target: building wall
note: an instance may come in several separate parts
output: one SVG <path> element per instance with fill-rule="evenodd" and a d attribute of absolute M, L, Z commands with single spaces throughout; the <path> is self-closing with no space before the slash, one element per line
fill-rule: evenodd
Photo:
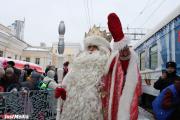
<path fill-rule="evenodd" d="M 58 41 L 57 43 L 53 43 L 52 47 L 40 46 L 33 47 L 28 44 L 24 41 L 19 39 L 14 35 L 16 35 L 15 31 L 14 31 L 8 27 L 4 26 L 5 25 L 0 24 L 0 57 L 2 57 L 20 60 L 26 60 L 26 56 L 30 58 L 30 62 L 35 63 L 35 59 L 38 58 L 40 58 L 40 63 L 39 65 L 43 67 L 45 69 L 47 65 L 55 65 L 57 68 L 62 67 L 63 62 L 67 61 L 72 62 L 75 56 L 81 51 L 81 47 L 80 43 L 65 43 L 65 48 L 63 56 L 58 53 Z M 26 48 L 37 48 L 37 50 L 29 50 Z M 42 51 L 38 50 L 40 49 L 45 49 Z"/>
<path fill-rule="evenodd" d="M 40 58 L 40 64 L 37 64 L 41 66 L 42 66 L 45 71 L 45 68 L 48 67 L 46 66 L 52 64 L 52 56 L 50 52 L 48 51 L 32 51 L 24 50 L 22 56 L 23 56 L 22 59 L 25 60 L 26 60 L 27 57 L 30 58 L 30 61 L 28 61 L 36 64 L 36 58 Z"/>
<path fill-rule="evenodd" d="M 10 58 L 13 59 L 22 60 L 26 60 L 26 57 L 30 57 L 30 62 L 35 63 L 35 59 L 38 58 L 40 58 L 40 63 L 39 65 L 43 67 L 45 69 L 46 66 L 52 63 L 52 56 L 50 52 L 49 48 L 44 51 L 38 51 L 24 50 L 30 46 L 25 41 L 18 39 L 15 35 L 14 31 L 13 31 L 9 28 L 1 24 L 0 25 L 0 57 Z"/>
<path fill-rule="evenodd" d="M 81 50 L 82 49 L 80 43 L 65 43 L 64 51 L 63 56 L 64 59 L 63 62 L 67 61 L 72 62 L 74 58 Z M 52 47 L 52 51 L 54 54 L 58 54 L 58 43 L 53 43 Z"/>
<path fill-rule="evenodd" d="M 13 32 L 8 28 L 4 26 L 1 23 L 0 25 L 0 51 L 3 53 L 1 57 L 8 57 L 14 59 L 20 59 L 20 57 L 22 54 L 23 49 L 27 47 L 29 45 L 23 41 L 20 40 L 15 37 Z"/>

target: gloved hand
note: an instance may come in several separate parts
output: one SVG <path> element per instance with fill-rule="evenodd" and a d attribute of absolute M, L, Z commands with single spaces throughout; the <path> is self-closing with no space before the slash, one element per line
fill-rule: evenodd
<path fill-rule="evenodd" d="M 63 88 L 59 88 L 58 86 L 55 90 L 55 98 L 59 98 L 60 97 L 64 100 L 66 100 L 66 90 Z"/>
<path fill-rule="evenodd" d="M 108 26 L 110 32 L 111 32 L 113 39 L 114 37 L 114 42 L 118 42 L 120 40 L 124 37 L 124 32 L 123 34 L 122 26 L 120 20 L 116 14 L 114 13 L 110 13 L 108 16 Z"/>

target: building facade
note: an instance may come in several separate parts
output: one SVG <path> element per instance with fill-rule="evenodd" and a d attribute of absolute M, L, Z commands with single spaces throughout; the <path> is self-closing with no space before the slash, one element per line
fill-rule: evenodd
<path fill-rule="evenodd" d="M 64 51 L 63 56 L 63 62 L 68 61 L 71 63 L 76 55 L 82 50 L 82 48 L 80 44 L 81 43 L 65 43 Z M 56 55 L 57 57 L 58 51 L 58 43 L 56 42 L 57 43 L 53 43 L 52 46 L 52 51 L 53 55 Z M 56 61 L 54 57 L 53 59 L 53 62 L 51 63 L 56 63 L 57 65 L 57 59 Z M 61 57 L 60 54 L 59 57 Z"/>
<path fill-rule="evenodd" d="M 8 58 L 21 60 L 22 59 L 22 55 L 23 49 L 29 46 L 26 42 L 20 39 L 19 39 L 16 37 L 14 32 L 9 28 L 1 24 L 0 25 L 0 57 L 4 57 Z"/>
<path fill-rule="evenodd" d="M 51 47 L 47 47 L 43 45 L 37 46 L 38 47 L 33 47 L 23 40 L 23 36 L 22 32 L 24 28 L 20 28 L 24 26 L 21 24 L 16 20 L 12 25 L 7 27 L 1 24 L 0 25 L 0 57 L 8 58 L 25 61 L 34 63 L 39 65 L 43 67 L 43 69 L 45 69 L 47 65 L 52 64 L 52 60 Z M 16 29 L 17 27 L 17 31 Z"/>
<path fill-rule="evenodd" d="M 74 57 L 81 51 L 81 47 L 80 43 L 65 43 L 64 55 L 60 55 L 58 52 L 58 42 L 54 43 L 53 43 L 51 47 L 46 47 L 45 43 L 41 43 L 40 46 L 32 46 L 27 43 L 23 40 L 24 36 L 23 38 L 24 24 L 23 21 L 19 21 L 18 23 L 17 19 L 12 25 L 7 27 L 1 24 L 0 25 L 0 57 L 15 59 L 25 61 L 34 63 L 39 65 L 43 67 L 44 71 L 48 65 L 55 65 L 55 67 L 59 68 L 61 64 L 66 61 L 72 62 Z"/>
<path fill-rule="evenodd" d="M 47 66 L 47 65 L 51 65 L 52 61 L 52 55 L 50 50 L 48 49 L 50 48 L 41 48 L 41 46 L 39 47 L 28 47 L 24 49 L 23 48 L 22 59 L 25 61 L 34 63 L 43 67 L 44 70 Z"/>

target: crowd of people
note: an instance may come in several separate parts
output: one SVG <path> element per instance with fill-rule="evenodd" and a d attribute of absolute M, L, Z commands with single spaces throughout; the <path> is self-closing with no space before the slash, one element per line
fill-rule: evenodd
<path fill-rule="evenodd" d="M 25 90 L 43 90 L 48 88 L 48 84 L 49 84 L 51 80 L 52 84 L 53 82 L 57 84 L 58 83 L 57 72 L 57 68 L 54 67 L 56 66 L 51 65 L 47 66 L 47 67 L 44 73 L 40 73 L 34 69 L 31 69 L 30 65 L 29 64 L 25 64 L 23 69 L 21 70 L 15 67 L 15 62 L 11 61 L 6 61 L 8 62 L 4 63 L 3 64 L 0 68 L 0 92 L 15 92 Z M 67 62 L 65 66 L 66 71 L 65 71 L 67 74 Z M 44 86 L 45 84 L 45 88 Z"/>
<path fill-rule="evenodd" d="M 154 114 L 156 119 L 159 120 L 178 120 L 180 117 L 180 77 L 177 75 L 176 70 L 176 63 L 174 62 L 167 62 L 166 66 L 166 70 L 162 70 L 162 76 L 160 76 L 158 80 L 154 83 L 154 88 L 158 90 L 160 90 L 160 94 L 156 97 L 152 104 Z"/>
<path fill-rule="evenodd" d="M 142 95 L 141 86 L 141 76 L 139 72 L 137 61 L 137 57 L 135 53 L 128 45 L 128 38 L 125 37 L 119 17 L 114 13 L 108 14 L 108 27 L 114 41 L 114 48 L 115 52 L 111 50 L 110 44 L 108 40 L 109 36 L 104 36 L 101 30 L 96 35 L 94 32 L 85 38 L 84 41 L 85 50 L 80 53 L 74 60 L 71 67 L 71 70 L 68 70 L 69 61 L 64 63 L 63 74 L 63 78 L 61 86 L 58 86 L 58 78 L 57 69 L 55 66 L 51 65 L 46 68 L 45 73 L 38 73 L 35 69 L 31 69 L 29 65 L 25 64 L 23 70 L 17 69 L 13 61 L 9 61 L 2 67 L 0 67 L 0 92 L 15 92 L 23 90 L 34 90 L 55 89 L 55 97 L 63 100 L 62 105 L 62 110 L 56 112 L 62 114 L 57 119 L 66 120 L 82 119 L 105 120 L 138 120 L 138 98 Z M 160 94 L 155 99 L 152 104 L 154 115 L 157 120 L 176 120 L 180 118 L 180 77 L 176 73 L 176 62 L 169 62 L 165 65 L 167 69 L 162 71 L 162 76 L 154 83 L 154 88 L 160 90 Z"/>

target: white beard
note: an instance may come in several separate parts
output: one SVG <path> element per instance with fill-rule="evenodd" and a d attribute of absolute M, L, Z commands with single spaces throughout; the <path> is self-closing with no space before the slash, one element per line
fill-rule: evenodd
<path fill-rule="evenodd" d="M 61 115 L 61 120 L 75 120 L 73 119 L 79 120 L 83 119 L 83 120 L 87 119 L 88 120 L 90 119 L 95 120 L 97 119 L 100 120 L 102 119 L 101 108 L 101 101 L 100 96 L 98 92 L 97 87 L 100 83 L 103 75 L 105 71 L 105 67 L 108 59 L 107 55 L 99 51 L 93 52 L 95 53 L 90 54 L 86 51 L 82 53 L 74 60 L 74 61 L 71 67 L 72 67 L 68 74 L 65 77 L 62 84 L 66 86 L 67 94 L 68 94 L 67 99 L 64 105 L 63 111 Z"/>
<path fill-rule="evenodd" d="M 98 84 L 95 82 L 101 82 L 99 81 L 105 72 L 105 67 L 108 60 L 108 56 L 102 52 L 98 51 L 96 51 L 91 54 L 87 51 L 83 51 L 79 56 L 75 58 L 73 63 L 70 67 L 69 73 L 68 73 L 64 79 L 62 84 L 68 87 L 72 81 L 73 81 L 74 82 L 78 82 L 81 81 L 82 83 L 86 83 L 90 81 L 87 79 L 91 79 L 92 81 L 91 85 L 92 84 Z M 74 78 L 75 77 L 79 77 L 76 79 L 80 79 L 82 80 L 75 81 Z M 89 78 L 87 78 L 87 76 L 92 76 Z M 71 82 L 71 77 L 73 77 L 73 78 Z"/>
<path fill-rule="evenodd" d="M 108 59 L 107 55 L 102 52 L 98 51 L 92 52 L 94 53 L 90 53 L 87 51 L 85 51 L 82 53 L 76 58 L 75 59 L 72 66 L 72 70 L 73 68 L 76 69 L 89 69 L 86 67 L 91 67 L 95 65 L 99 66 L 98 67 L 98 68 L 95 69 L 99 69 L 104 70 L 104 67 Z"/>

